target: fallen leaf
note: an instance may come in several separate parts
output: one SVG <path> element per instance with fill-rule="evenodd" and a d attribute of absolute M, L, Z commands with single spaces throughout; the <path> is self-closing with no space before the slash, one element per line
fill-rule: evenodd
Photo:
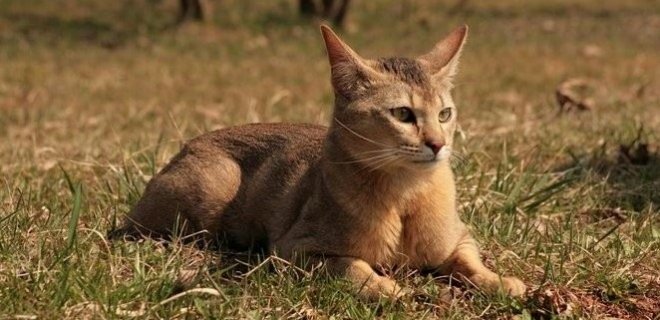
<path fill-rule="evenodd" d="M 636 165 L 645 165 L 649 163 L 651 159 L 653 154 L 655 154 L 655 147 L 643 141 L 642 136 L 644 132 L 644 127 L 640 127 L 636 137 L 633 141 L 628 144 L 620 144 L 619 147 L 618 159 L 619 163 L 631 164 Z"/>
<path fill-rule="evenodd" d="M 560 112 L 568 112 L 572 110 L 586 111 L 594 109 L 594 99 L 588 93 L 593 90 L 593 85 L 588 80 L 580 78 L 574 78 L 562 82 L 557 88 L 555 92 L 556 99 L 559 104 Z"/>

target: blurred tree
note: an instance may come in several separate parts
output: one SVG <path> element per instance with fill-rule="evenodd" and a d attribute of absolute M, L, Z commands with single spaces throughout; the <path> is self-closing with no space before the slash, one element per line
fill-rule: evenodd
<path fill-rule="evenodd" d="M 180 6 L 180 11 L 179 16 L 176 23 L 182 23 L 188 20 L 203 21 L 205 17 L 204 9 L 201 0 L 179 0 Z"/>
<path fill-rule="evenodd" d="M 468 0 L 459 0 L 448 10 L 449 14 L 456 14 L 465 11 L 468 5 Z"/>
<path fill-rule="evenodd" d="M 350 2 L 350 0 L 299 0 L 299 11 L 304 16 L 322 17 L 331 21 L 338 27 L 343 27 Z M 177 25 L 190 20 L 193 21 L 204 21 L 206 17 L 205 8 L 203 0 L 179 0 L 180 8 L 179 15 L 177 19 Z"/>
<path fill-rule="evenodd" d="M 300 0 L 299 5 L 300 13 L 305 16 L 320 16 L 333 22 L 336 26 L 341 27 L 343 26 L 348 9 L 350 0 L 322 0 L 319 6 L 315 0 Z"/>
<path fill-rule="evenodd" d="M 307 15 L 311 16 L 316 14 L 317 10 L 315 2 L 312 0 L 300 0 L 299 5 L 299 9 L 301 14 L 303 15 Z"/>

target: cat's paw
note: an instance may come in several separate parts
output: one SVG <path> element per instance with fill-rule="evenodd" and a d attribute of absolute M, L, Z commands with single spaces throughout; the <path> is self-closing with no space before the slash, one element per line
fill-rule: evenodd
<path fill-rule="evenodd" d="M 472 283 L 476 285 L 483 290 L 491 293 L 502 292 L 514 297 L 522 296 L 526 291 L 527 287 L 522 281 L 515 277 L 501 277 L 495 274 L 486 275 L 474 276 L 470 279 Z"/>
<path fill-rule="evenodd" d="M 519 279 L 515 277 L 501 277 L 501 289 L 510 296 L 517 297 L 524 295 L 528 287 Z"/>
<path fill-rule="evenodd" d="M 388 298 L 395 299 L 399 299 L 411 294 L 411 290 L 402 287 L 397 284 L 394 280 L 384 277 L 382 277 L 379 283 L 379 290 L 382 295 Z"/>
<path fill-rule="evenodd" d="M 362 286 L 359 291 L 361 297 L 369 301 L 377 301 L 383 298 L 390 300 L 398 300 L 410 294 L 410 290 L 403 288 L 390 278 L 380 276 L 375 278 Z"/>

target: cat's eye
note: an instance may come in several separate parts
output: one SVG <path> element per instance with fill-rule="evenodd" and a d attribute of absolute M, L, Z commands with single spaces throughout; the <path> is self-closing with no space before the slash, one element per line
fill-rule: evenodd
<path fill-rule="evenodd" d="M 448 121 L 452 116 L 452 109 L 450 108 L 446 108 L 442 110 L 441 110 L 438 117 L 439 121 L 439 122 L 443 123 Z"/>
<path fill-rule="evenodd" d="M 415 117 L 413 112 L 410 108 L 406 107 L 400 107 L 396 108 L 390 109 L 391 114 L 398 120 L 407 123 L 414 123 L 415 121 Z"/>

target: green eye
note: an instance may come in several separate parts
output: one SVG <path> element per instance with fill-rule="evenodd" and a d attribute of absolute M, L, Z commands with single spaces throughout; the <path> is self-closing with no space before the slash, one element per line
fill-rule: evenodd
<path fill-rule="evenodd" d="M 408 107 L 398 107 L 400 108 L 396 108 L 390 109 L 391 114 L 398 120 L 407 123 L 414 123 L 415 121 L 415 117 L 413 111 Z"/>
<path fill-rule="evenodd" d="M 442 110 L 441 110 L 439 114 L 439 122 L 443 123 L 448 121 L 452 116 L 452 109 L 450 108 L 446 108 Z"/>

